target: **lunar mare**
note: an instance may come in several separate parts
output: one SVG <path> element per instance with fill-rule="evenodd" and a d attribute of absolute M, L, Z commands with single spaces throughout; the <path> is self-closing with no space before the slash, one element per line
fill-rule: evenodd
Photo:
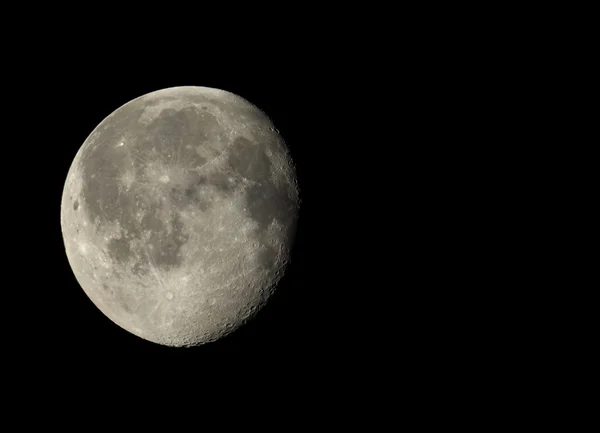
<path fill-rule="evenodd" d="M 226 91 L 203 87 L 174 87 L 146 94 L 127 103 L 113 112 L 94 129 L 76 154 L 66 178 L 61 205 L 61 227 L 67 256 L 75 277 L 89 298 L 107 317 L 124 329 L 146 340 L 169 346 L 190 346 L 210 342 L 229 334 L 258 312 L 273 293 L 288 264 L 295 233 L 299 202 L 295 169 L 285 142 L 267 115 L 245 99 Z"/>

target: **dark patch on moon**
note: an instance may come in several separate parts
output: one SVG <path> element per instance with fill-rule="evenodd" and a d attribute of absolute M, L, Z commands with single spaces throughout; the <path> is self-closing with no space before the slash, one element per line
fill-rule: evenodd
<path fill-rule="evenodd" d="M 145 155 L 149 155 L 155 152 L 153 159 L 159 158 L 162 161 L 169 161 L 173 156 L 173 152 L 181 147 L 182 136 L 177 132 L 177 121 L 175 117 L 176 111 L 172 109 L 163 109 L 158 116 L 148 125 L 144 125 L 144 134 L 140 134 L 140 138 L 136 146 L 136 150 L 140 153 Z"/>
<path fill-rule="evenodd" d="M 207 200 L 200 198 L 198 198 L 196 202 L 196 206 L 200 211 L 205 212 L 209 210 L 211 206 L 211 203 Z"/>
<path fill-rule="evenodd" d="M 79 206 L 79 202 L 76 200 L 75 200 L 73 205 L 73 209 L 76 211 L 78 210 Z"/>
<path fill-rule="evenodd" d="M 259 226 L 258 231 L 262 233 L 266 232 L 273 219 L 277 219 L 283 221 L 288 221 L 294 214 L 294 207 L 292 202 L 285 196 L 280 195 L 275 185 L 271 182 L 266 182 L 261 185 L 251 186 L 246 190 L 246 198 L 247 208 L 251 218 L 257 222 Z"/>
<path fill-rule="evenodd" d="M 199 105 L 204 104 L 210 104 L 214 107 L 219 110 L 226 111 L 229 104 L 225 103 L 221 100 L 211 96 L 194 94 L 195 95 L 188 95 L 183 98 L 190 103 Z"/>
<path fill-rule="evenodd" d="M 244 137 L 237 137 L 228 152 L 228 162 L 232 169 L 247 179 L 259 182 L 262 182 L 269 179 L 271 163 L 269 159 L 265 153 L 262 145 L 252 142 Z"/>
<path fill-rule="evenodd" d="M 136 125 L 142 138 L 136 140 L 132 138 L 123 146 L 117 147 L 117 139 L 110 145 L 95 146 L 87 152 L 81 163 L 83 186 L 82 198 L 85 202 L 89 217 L 100 228 L 105 224 L 119 222 L 129 239 L 113 239 L 107 245 L 108 252 L 117 263 L 125 263 L 135 257 L 129 243 L 130 239 L 140 239 L 144 230 L 151 231 L 151 243 L 155 248 L 149 257 L 157 267 L 171 268 L 179 265 L 182 261 L 178 254 L 180 247 L 187 239 L 181 236 L 182 224 L 176 213 L 170 221 L 162 221 L 159 216 L 161 203 L 146 172 L 148 162 L 165 167 L 174 167 L 202 165 L 206 159 L 197 154 L 195 147 L 188 149 L 182 141 L 199 143 L 212 140 L 222 130 L 213 114 L 190 108 L 180 110 L 164 109 L 150 125 Z M 195 171 L 187 170 L 185 179 L 170 190 L 169 197 L 171 204 L 182 208 L 190 204 L 189 199 L 201 210 L 207 210 L 210 204 L 200 196 L 196 186 L 201 184 L 201 178 Z M 124 191 L 120 178 L 133 165 L 136 175 L 134 187 L 131 191 Z M 231 188 L 218 175 L 214 183 L 222 192 Z M 137 220 L 137 211 L 145 212 L 141 225 Z M 150 269 L 143 266 L 135 268 L 138 273 Z M 146 191 L 138 184 L 147 185 Z M 169 228 L 173 236 L 166 234 Z M 127 149 L 124 156 L 123 149 Z"/>
<path fill-rule="evenodd" d="M 144 229 L 149 230 L 154 233 L 159 233 L 163 231 L 165 227 L 161 219 L 158 218 L 157 213 L 158 210 L 156 206 L 151 206 L 141 220 L 141 225 Z"/>
<path fill-rule="evenodd" d="M 114 201 L 102 207 L 103 199 L 107 196 L 102 193 L 117 184 L 105 181 L 103 188 L 96 182 L 85 182 L 88 186 L 88 194 L 94 194 L 101 199 L 87 201 L 91 218 L 96 221 L 101 231 L 104 223 L 114 223 L 118 221 L 122 229 L 128 235 L 117 239 L 111 239 L 107 245 L 107 251 L 116 263 L 124 264 L 137 257 L 136 253 L 132 251 L 130 241 L 134 239 L 141 239 L 144 232 L 148 230 L 151 234 L 148 245 L 153 245 L 154 249 L 149 254 L 140 256 L 149 259 L 154 266 L 165 270 L 179 266 L 182 262 L 182 258 L 178 253 L 180 248 L 189 238 L 183 233 L 184 229 L 183 224 L 177 212 L 169 212 L 169 218 L 163 221 L 160 216 L 162 205 L 159 201 L 157 196 L 148 196 L 141 198 L 137 204 L 134 196 L 128 193 L 112 195 Z M 135 269 L 137 273 L 148 272 L 150 267 L 142 266 Z M 145 213 L 140 223 L 138 222 L 136 213 L 141 210 Z"/>
<path fill-rule="evenodd" d="M 227 173 L 222 171 L 218 171 L 211 174 L 207 182 L 212 185 L 218 190 L 225 195 L 230 196 L 235 190 L 239 182 L 236 178 L 231 176 Z"/>
<path fill-rule="evenodd" d="M 148 248 L 146 252 L 149 257 L 151 264 L 162 270 L 168 270 L 179 266 L 183 263 L 183 258 L 179 252 L 181 248 L 189 239 L 189 235 L 185 232 L 183 223 L 178 213 L 173 213 L 170 225 L 170 233 L 161 221 L 153 217 L 148 219 L 145 224 L 143 221 L 144 228 L 148 228 L 155 227 L 156 229 L 151 229 L 151 234 L 148 243 Z"/>
<path fill-rule="evenodd" d="M 202 165 L 206 160 L 198 155 L 195 148 L 189 149 L 185 148 L 185 144 L 192 143 L 203 146 L 217 152 L 223 143 L 222 136 L 224 131 L 215 116 L 208 112 L 199 110 L 194 107 L 186 107 L 179 110 L 168 108 L 161 110 L 157 117 L 153 119 L 149 125 L 142 125 L 138 126 L 139 136 L 144 138 L 139 139 L 136 147 L 141 154 L 148 154 L 153 148 L 162 162 L 189 165 Z"/>
<path fill-rule="evenodd" d="M 202 211 L 205 211 L 209 209 L 211 204 L 208 199 L 204 197 L 202 185 L 208 185 L 207 180 L 198 178 L 183 185 L 174 185 L 169 190 L 169 198 L 172 205 L 180 209 L 198 209 Z"/>
<path fill-rule="evenodd" d="M 266 154 L 263 145 L 252 142 L 243 137 L 237 137 L 229 152 L 228 162 L 231 169 L 245 178 L 255 182 L 246 187 L 246 203 L 249 215 L 258 224 L 258 228 L 255 232 L 261 246 L 258 253 L 259 262 L 264 269 L 269 269 L 275 266 L 277 251 L 274 246 L 270 245 L 267 236 L 269 225 L 276 219 L 281 222 L 291 221 L 294 225 L 296 208 L 288 196 L 278 189 L 270 178 L 271 167 L 272 163 Z M 286 232 L 283 242 L 291 240 Z"/>
<path fill-rule="evenodd" d="M 128 240 L 124 238 L 120 238 L 118 239 L 112 239 L 108 242 L 107 247 L 108 253 L 115 261 L 119 263 L 123 263 L 127 262 L 130 258 L 132 254 L 130 248 L 130 244 Z"/>
<path fill-rule="evenodd" d="M 192 170 L 187 176 L 186 181 L 182 184 L 175 184 L 169 188 L 169 196 L 171 203 L 183 209 L 189 207 L 203 211 L 207 210 L 211 207 L 211 203 L 206 197 L 206 193 L 207 189 L 214 188 L 224 197 L 231 197 L 240 186 L 242 180 L 233 173 L 221 171 L 214 171 L 209 174 L 199 174 Z"/>
<path fill-rule="evenodd" d="M 270 269 L 275 265 L 275 261 L 277 257 L 277 253 L 276 249 L 267 243 L 263 242 L 258 254 L 258 260 L 260 264 L 263 269 Z"/>
<path fill-rule="evenodd" d="M 115 157 L 113 150 L 110 146 L 98 146 L 88 157 L 83 159 L 81 163 L 83 181 L 82 194 L 91 220 L 95 221 L 97 217 L 101 218 L 102 222 L 111 221 L 115 221 L 124 205 L 123 200 L 129 199 L 125 196 L 120 194 L 117 179 L 121 171 L 121 159 Z"/>

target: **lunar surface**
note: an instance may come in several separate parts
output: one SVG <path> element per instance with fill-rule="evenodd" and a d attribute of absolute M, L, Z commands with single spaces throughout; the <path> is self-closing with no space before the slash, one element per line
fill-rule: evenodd
<path fill-rule="evenodd" d="M 103 314 L 122 328 L 146 340 L 169 346 L 195 346 L 216 340 L 234 331 L 257 313 L 273 293 L 287 266 L 295 234 L 299 202 L 295 170 L 286 144 L 268 116 L 250 102 L 230 92 L 204 87 L 173 87 L 146 94 L 121 106 L 96 127 L 77 152 L 67 175 L 61 202 L 61 225 L 66 254 L 75 277 L 87 295 Z"/>

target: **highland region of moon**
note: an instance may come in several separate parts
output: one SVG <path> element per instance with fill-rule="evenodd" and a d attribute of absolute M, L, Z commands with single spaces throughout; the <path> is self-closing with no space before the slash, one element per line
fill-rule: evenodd
<path fill-rule="evenodd" d="M 255 315 L 274 292 L 288 264 L 295 235 L 299 203 L 295 169 L 285 142 L 267 115 L 242 97 L 220 89 L 187 86 L 163 89 L 138 97 L 117 109 L 100 123 L 87 138 L 75 156 L 66 178 L 61 203 L 61 228 L 68 261 L 80 286 L 100 311 L 120 327 L 146 340 L 169 346 L 194 346 L 214 341 L 234 331 Z"/>

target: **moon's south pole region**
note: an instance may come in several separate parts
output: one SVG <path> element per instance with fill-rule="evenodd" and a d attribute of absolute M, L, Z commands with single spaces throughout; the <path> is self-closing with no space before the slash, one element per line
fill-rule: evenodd
<path fill-rule="evenodd" d="M 68 261 L 80 286 L 100 311 L 120 327 L 146 340 L 169 346 L 194 346 L 214 341 L 234 331 L 255 315 L 272 295 L 288 264 L 295 234 L 299 203 L 295 169 L 285 142 L 268 116 L 249 101 L 227 91 L 205 87 L 186 86 L 163 89 L 138 97 L 115 110 L 94 129 L 77 152 L 66 177 L 61 204 L 61 228 Z"/>

